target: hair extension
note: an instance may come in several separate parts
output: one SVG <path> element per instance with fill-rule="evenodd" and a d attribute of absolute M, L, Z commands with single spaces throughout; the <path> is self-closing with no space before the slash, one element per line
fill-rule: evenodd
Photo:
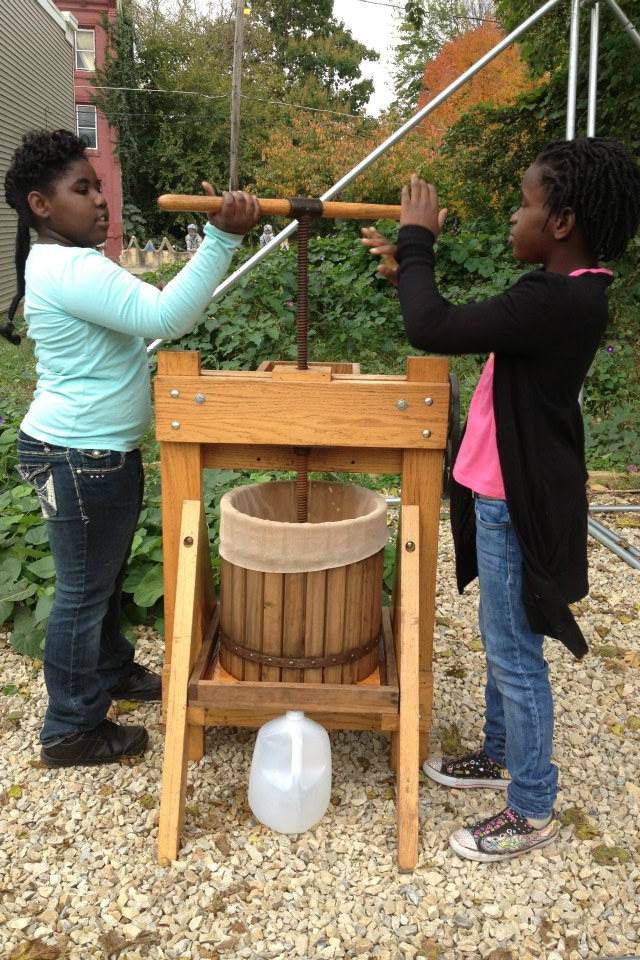
<path fill-rule="evenodd" d="M 72 133 L 65 130 L 33 131 L 23 136 L 21 145 L 15 152 L 10 166 L 5 177 L 5 197 L 7 204 L 17 212 L 18 220 L 15 256 L 17 291 L 8 310 L 8 322 L 0 328 L 0 333 L 17 346 L 21 338 L 15 333 L 13 320 L 18 307 L 25 293 L 25 269 L 30 247 L 30 230 L 35 224 L 28 200 L 29 193 L 34 190 L 46 192 L 55 180 L 62 175 L 70 163 L 85 156 L 86 144 Z"/>
<path fill-rule="evenodd" d="M 614 260 L 622 256 L 629 241 L 634 237 L 640 222 L 640 168 L 626 149 L 618 141 L 602 138 L 581 138 L 576 140 L 551 142 L 542 149 L 535 162 L 542 170 L 541 179 L 550 213 L 555 214 L 568 207 L 575 212 L 577 224 L 583 232 L 590 249 L 599 260 Z"/>

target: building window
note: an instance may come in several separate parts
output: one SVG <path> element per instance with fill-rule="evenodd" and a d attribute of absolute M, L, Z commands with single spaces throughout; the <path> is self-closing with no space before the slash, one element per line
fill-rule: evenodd
<path fill-rule="evenodd" d="M 96 107 L 92 105 L 76 104 L 76 111 L 77 134 L 79 138 L 83 139 L 89 149 L 97 149 L 97 120 Z"/>
<path fill-rule="evenodd" d="M 95 40 L 95 29 L 78 29 L 76 32 L 75 54 L 76 64 L 76 70 L 95 71 L 96 67 Z"/>

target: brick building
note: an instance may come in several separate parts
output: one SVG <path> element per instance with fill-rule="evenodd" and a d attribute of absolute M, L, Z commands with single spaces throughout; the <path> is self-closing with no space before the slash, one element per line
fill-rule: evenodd
<path fill-rule="evenodd" d="M 74 74 L 76 128 L 78 135 L 86 139 L 88 146 L 87 154 L 101 180 L 110 211 L 110 228 L 105 251 L 110 258 L 117 260 L 122 250 L 122 187 L 120 166 L 116 151 L 116 132 L 109 125 L 103 114 L 91 103 L 93 90 L 92 83 L 96 67 L 103 67 L 106 51 L 107 37 L 102 25 L 103 15 L 114 20 L 119 6 L 119 0 L 55 0 L 58 8 L 73 15 L 79 25 L 75 34 Z"/>

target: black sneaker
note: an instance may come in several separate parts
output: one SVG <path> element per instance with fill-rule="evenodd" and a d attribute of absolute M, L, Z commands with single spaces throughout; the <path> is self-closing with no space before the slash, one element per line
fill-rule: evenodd
<path fill-rule="evenodd" d="M 141 665 L 133 662 L 129 675 L 108 692 L 113 700 L 120 699 L 145 702 L 161 701 L 162 697 L 162 682 L 160 676 Z"/>
<path fill-rule="evenodd" d="M 430 757 L 423 764 L 424 773 L 431 779 L 438 783 L 449 787 L 466 789 L 475 788 L 483 788 L 506 789 L 511 780 L 508 770 L 488 757 L 485 751 L 482 750 L 458 757 Z"/>
<path fill-rule="evenodd" d="M 555 840 L 560 828 L 559 820 L 552 814 L 548 823 L 540 828 L 533 827 L 526 818 L 507 806 L 497 814 L 480 821 L 471 827 L 458 829 L 449 838 L 450 847 L 455 853 L 464 858 L 476 861 L 486 862 L 507 860 L 547 846 Z"/>
<path fill-rule="evenodd" d="M 48 767 L 89 766 L 117 762 L 122 758 L 138 756 L 144 753 L 148 743 L 148 734 L 144 726 L 124 726 L 105 719 L 92 730 L 70 735 L 64 739 L 43 745 L 41 752 L 41 760 Z"/>

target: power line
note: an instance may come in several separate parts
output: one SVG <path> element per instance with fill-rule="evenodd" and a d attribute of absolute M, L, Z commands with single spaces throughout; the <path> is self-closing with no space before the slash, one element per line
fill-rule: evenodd
<path fill-rule="evenodd" d="M 157 88 L 136 88 L 120 86 L 105 86 L 93 84 L 76 85 L 85 89 L 133 92 L 150 94 L 155 93 L 191 96 L 199 96 L 211 100 L 227 99 L 229 94 L 211 95 L 198 91 L 176 90 Z"/>
<path fill-rule="evenodd" d="M 206 94 L 199 91 L 173 90 L 158 88 L 138 88 L 94 85 L 94 84 L 77 85 L 85 89 L 90 89 L 142 93 L 149 94 L 156 93 L 191 96 L 199 96 L 208 100 L 221 100 L 229 98 L 229 94 L 213 95 Z M 260 102 L 315 112 L 324 113 L 347 118 L 364 119 L 364 115 L 341 111 L 337 111 L 325 108 L 319 108 L 308 105 L 286 101 L 255 97 L 241 94 L 241 98 L 253 102 Z"/>
<path fill-rule="evenodd" d="M 386 2 L 382 2 L 382 0 L 359 0 L 359 2 L 367 3 L 367 4 L 375 6 L 392 8 L 404 12 L 404 7 L 397 4 Z"/>
<path fill-rule="evenodd" d="M 250 97 L 242 93 L 241 98 L 254 102 L 261 102 L 269 104 L 279 105 L 316 112 L 329 114 L 341 117 L 352 118 L 362 120 L 366 119 L 364 115 L 350 113 L 298 104 L 285 101 L 254 97 Z"/>
<path fill-rule="evenodd" d="M 389 2 L 384 2 L 384 0 L 358 0 L 358 2 L 364 3 L 370 5 L 398 10 L 404 13 L 405 8 L 401 5 Z M 477 17 L 472 15 L 454 14 L 450 14 L 452 19 L 462 20 L 476 22 L 483 22 L 498 23 L 498 20 L 494 18 Z"/>

